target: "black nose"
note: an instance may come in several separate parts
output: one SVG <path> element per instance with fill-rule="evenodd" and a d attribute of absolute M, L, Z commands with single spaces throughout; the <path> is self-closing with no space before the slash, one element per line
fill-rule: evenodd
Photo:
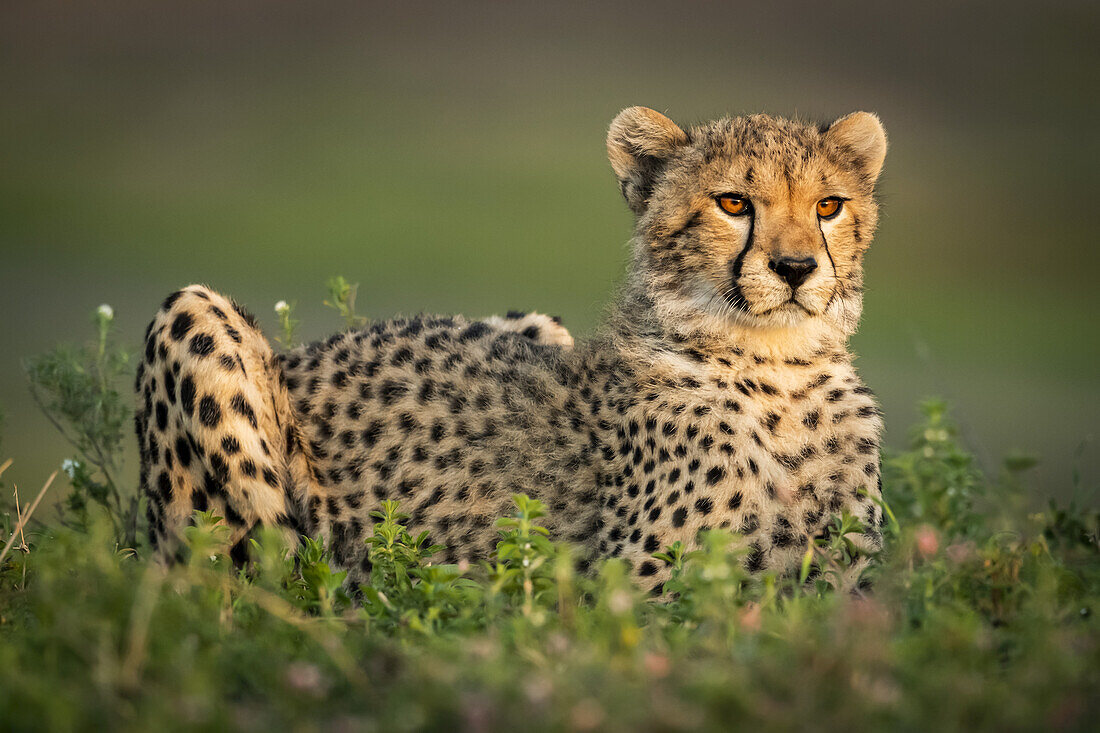
<path fill-rule="evenodd" d="M 817 263 L 813 256 L 799 259 L 784 257 L 770 260 L 769 266 L 773 271 L 789 284 L 792 290 L 796 290 L 810 275 L 817 267 Z"/>

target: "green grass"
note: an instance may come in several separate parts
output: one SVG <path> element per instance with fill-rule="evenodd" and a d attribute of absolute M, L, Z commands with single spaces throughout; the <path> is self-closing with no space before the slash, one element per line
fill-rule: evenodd
<path fill-rule="evenodd" d="M 59 520 L 36 521 L 14 536 L 17 512 L 0 513 L 0 538 L 13 537 L 12 549 L 0 561 L 0 721 L 10 730 L 306 730 L 608 730 L 849 729 L 912 730 L 1091 729 L 1100 708 L 1095 692 L 1100 684 L 1100 513 L 1071 503 L 1036 513 L 1026 509 L 1027 459 L 1010 460 L 994 475 L 984 475 L 964 446 L 943 402 L 926 402 L 904 449 L 884 455 L 884 493 L 889 506 L 885 548 L 866 573 L 871 588 L 850 595 L 836 592 L 831 581 L 855 562 L 848 535 L 859 527 L 850 516 L 833 517 L 832 531 L 813 544 L 796 574 L 748 576 L 736 536 L 712 531 L 695 550 L 667 547 L 655 556 L 673 567 L 666 599 L 650 600 L 630 584 L 623 564 L 609 560 L 589 576 L 575 573 L 571 550 L 541 529 L 542 505 L 518 495 L 514 516 L 501 518 L 495 555 L 481 567 L 434 564 L 439 547 L 407 530 L 398 504 L 385 503 L 368 543 L 374 571 L 368 584 L 348 589 L 320 543 L 307 538 L 293 555 L 274 533 L 258 537 L 247 566 L 235 569 L 228 560 L 226 530 L 210 514 L 198 514 L 187 532 L 185 561 L 166 569 L 150 559 L 150 548 L 130 535 L 131 492 L 114 482 L 126 413 L 121 382 L 128 356 L 109 336 L 110 317 L 98 312 L 96 339 L 84 350 L 58 349 L 27 363 L 41 405 L 70 440 L 69 489 Z M 351 284 L 333 279 L 330 302 L 345 320 L 356 318 Z"/>

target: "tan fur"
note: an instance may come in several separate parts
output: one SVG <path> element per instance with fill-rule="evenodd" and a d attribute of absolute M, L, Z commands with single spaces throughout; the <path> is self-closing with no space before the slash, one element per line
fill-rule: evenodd
<path fill-rule="evenodd" d="M 862 302 L 862 258 L 878 218 L 872 191 L 885 154 L 885 137 L 876 117 L 856 112 L 824 129 L 761 115 L 721 120 L 685 130 L 655 111 L 632 107 L 615 118 L 608 139 L 609 157 L 628 203 L 637 216 L 630 272 L 604 329 L 579 345 L 553 318 L 521 312 L 472 322 L 456 316 L 393 320 L 274 357 L 260 333 L 222 297 L 198 285 L 172 297 L 151 326 L 147 359 L 139 375 L 138 428 L 155 541 L 168 555 L 195 503 L 226 511 L 239 537 L 258 523 L 278 523 L 328 539 L 338 564 L 351 570 L 352 581 L 364 579 L 370 513 L 384 499 L 399 499 L 416 529 L 428 529 L 450 560 L 485 558 L 496 538 L 493 520 L 510 511 L 511 494 L 524 491 L 548 503 L 553 535 L 580 545 L 586 557 L 625 557 L 639 581 L 658 593 L 668 572 L 649 556 L 679 539 L 691 546 L 701 529 L 726 527 L 744 534 L 750 570 L 792 568 L 831 515 L 848 509 L 867 523 L 863 546 L 879 546 L 879 411 L 853 368 L 845 343 L 857 324 Z M 231 418 L 210 426 L 186 412 L 164 383 L 188 377 Z M 802 283 L 791 286 L 776 267 L 784 258 L 813 259 L 817 266 Z M 716 196 L 734 193 L 752 200 L 752 217 L 731 217 L 716 205 Z M 835 220 L 819 220 L 814 205 L 829 195 L 847 199 Z M 270 464 L 276 483 L 247 477 L 243 462 Z M 201 455 L 186 472 L 174 452 L 181 439 Z M 256 426 L 229 407 L 239 392 L 256 413 Z M 210 354 L 196 354 L 189 339 L 210 333 L 214 342 Z M 182 314 L 190 328 L 177 340 L 171 330 Z M 241 447 L 230 456 L 222 448 L 228 437 Z M 241 334 L 240 343 L 224 335 L 227 325 Z"/>

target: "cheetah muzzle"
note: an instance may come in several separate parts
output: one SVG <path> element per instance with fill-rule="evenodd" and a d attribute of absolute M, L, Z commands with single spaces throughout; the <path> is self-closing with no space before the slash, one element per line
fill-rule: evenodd
<path fill-rule="evenodd" d="M 867 527 L 857 540 L 867 551 L 880 546 L 879 409 L 856 373 L 846 345 L 858 322 L 862 303 L 862 258 L 876 226 L 875 184 L 885 157 L 886 137 L 877 117 L 857 112 L 822 128 L 763 115 L 723 119 L 685 130 L 652 109 L 627 108 L 612 122 L 607 143 L 611 165 L 636 220 L 628 275 L 605 324 L 594 337 L 576 343 L 556 319 L 529 312 L 471 321 L 458 316 L 422 316 L 385 322 L 275 355 L 248 312 L 204 286 L 190 286 L 168 297 L 148 329 L 136 383 L 142 490 L 148 499 L 149 533 L 161 557 L 172 557 L 195 510 L 214 510 L 232 530 L 235 559 L 242 560 L 250 530 L 265 525 L 324 538 L 353 583 L 367 579 L 370 514 L 385 499 L 400 500 L 415 531 L 428 530 L 450 561 L 485 559 L 496 540 L 494 520 L 509 512 L 512 494 L 523 491 L 549 505 L 552 536 L 578 544 L 587 558 L 623 557 L 639 583 L 659 594 L 668 571 L 650 556 L 679 539 L 691 547 L 701 529 L 726 528 L 739 532 L 748 548 L 745 563 L 751 571 L 790 569 L 834 514 L 849 510 Z"/>

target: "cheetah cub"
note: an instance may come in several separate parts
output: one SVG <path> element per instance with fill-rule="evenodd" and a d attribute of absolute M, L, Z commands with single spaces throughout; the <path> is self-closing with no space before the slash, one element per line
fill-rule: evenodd
<path fill-rule="evenodd" d="M 877 222 L 874 188 L 887 151 L 885 133 L 876 116 L 859 111 L 822 127 L 761 115 L 719 120 L 685 130 L 654 110 L 634 106 L 611 123 L 607 144 L 611 165 L 636 220 L 628 276 L 602 330 L 577 346 L 556 320 L 531 312 L 471 321 L 458 316 L 426 316 L 388 321 L 275 355 L 252 318 L 228 299 L 200 285 L 170 295 L 149 327 L 137 384 L 142 487 L 148 499 L 151 541 L 169 558 L 194 510 L 214 510 L 233 530 L 235 558 L 242 559 L 250 529 L 263 524 L 324 538 L 353 583 L 366 580 L 370 567 L 364 541 L 371 530 L 370 514 L 385 499 L 400 500 L 414 531 L 427 530 L 452 561 L 486 558 L 496 540 L 495 519 L 510 512 L 511 495 L 523 491 L 549 505 L 552 536 L 579 544 L 587 558 L 622 557 L 640 584 L 658 594 L 669 572 L 650 555 L 679 539 L 690 547 L 704 528 L 729 528 L 743 535 L 750 571 L 791 569 L 834 513 L 849 510 L 867 527 L 857 541 L 868 551 L 882 544 L 878 450 L 882 424 L 872 393 L 860 382 L 845 345 L 862 312 L 862 259 Z"/>

